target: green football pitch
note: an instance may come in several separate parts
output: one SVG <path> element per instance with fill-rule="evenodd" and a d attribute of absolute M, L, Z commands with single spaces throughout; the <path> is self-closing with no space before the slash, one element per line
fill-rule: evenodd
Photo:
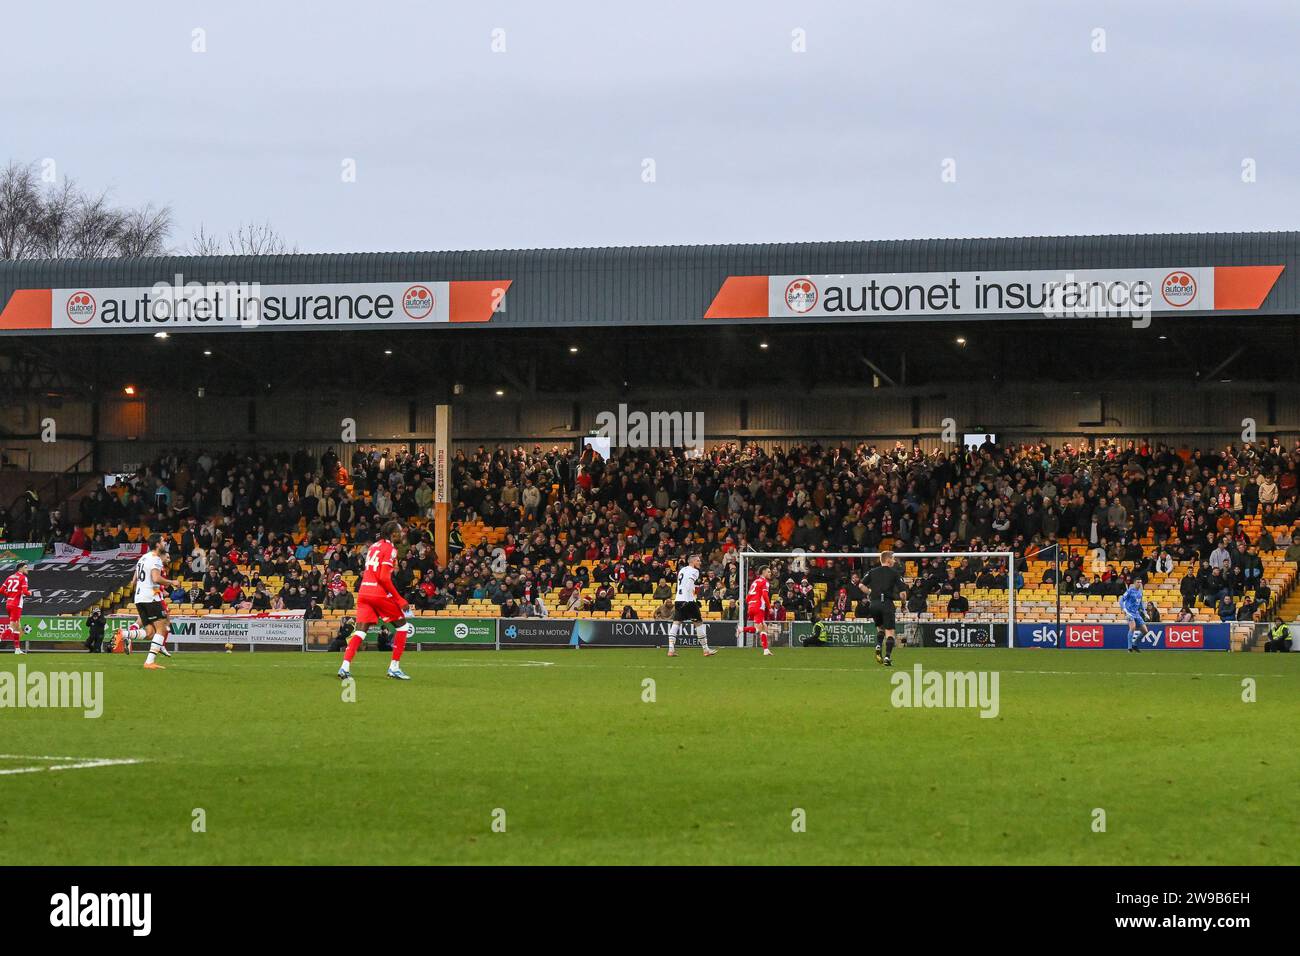
<path fill-rule="evenodd" d="M 386 655 L 367 651 L 357 657 L 354 701 L 334 675 L 339 657 L 320 653 L 178 653 L 161 672 L 142 671 L 142 656 L 47 654 L 0 658 L 0 671 L 103 671 L 103 715 L 94 720 L 70 709 L 0 708 L 0 864 L 1295 864 L 1300 828 L 1294 804 L 1300 772 L 1300 655 L 1034 650 L 899 650 L 893 672 L 878 666 L 862 648 L 780 650 L 773 658 L 727 647 L 711 660 L 688 648 L 670 660 L 661 651 L 620 649 L 407 653 L 405 683 L 384 679 Z M 997 715 L 981 718 L 979 708 L 894 707 L 896 673 L 913 678 L 918 662 L 925 670 L 997 673 Z"/>

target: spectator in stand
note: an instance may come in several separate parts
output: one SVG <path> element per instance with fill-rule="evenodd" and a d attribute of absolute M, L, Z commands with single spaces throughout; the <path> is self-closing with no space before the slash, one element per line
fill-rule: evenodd
<path fill-rule="evenodd" d="M 1223 586 L 1249 590 L 1254 554 L 1268 549 L 1264 533 L 1252 546 L 1233 517 L 1249 511 L 1258 485 L 1259 510 L 1268 525 L 1290 525 L 1297 518 L 1295 454 L 1251 445 L 1204 451 L 1118 441 L 1101 444 L 944 449 L 929 454 L 904 446 L 800 446 L 767 450 L 730 443 L 699 459 L 684 459 L 665 449 L 601 459 L 589 451 L 581 456 L 560 449 L 487 447 L 453 455 L 449 488 L 454 522 L 484 516 L 514 542 L 497 569 L 486 543 L 468 547 L 456 529 L 447 566 L 419 567 L 421 586 L 427 577 L 441 595 L 499 594 L 504 574 L 535 582 L 543 595 L 568 578 L 588 582 L 586 558 L 609 564 L 606 580 L 623 593 L 662 595 L 683 555 L 702 549 L 707 567 L 718 570 L 729 601 L 739 597 L 733 556 L 738 547 L 773 548 L 781 538 L 777 526 L 790 515 L 790 539 L 822 551 L 878 549 L 884 541 L 909 550 L 1011 549 L 1025 555 L 1049 543 L 1053 534 L 1093 536 L 1112 564 L 1131 566 L 1135 575 L 1181 573 L 1223 546 L 1230 556 Z M 363 543 L 373 539 L 378 503 L 388 496 L 394 514 L 418 514 L 433 477 L 428 456 L 400 447 L 354 457 L 352 479 L 376 497 L 370 501 L 337 485 L 338 469 L 317 468 L 302 450 L 292 455 L 164 454 L 94 506 L 115 512 L 114 521 L 171 531 L 204 526 L 208 540 L 185 536 L 185 555 L 196 545 L 219 554 L 217 584 L 242 579 L 234 563 L 270 551 L 272 565 L 318 559 L 331 571 L 356 571 Z M 847 562 L 812 562 L 791 573 L 801 584 L 805 574 L 833 596 L 856 570 Z M 1153 560 L 1138 552 L 1137 538 L 1148 533 L 1167 543 L 1168 553 Z M 1064 589 L 1077 588 L 1082 569 L 1072 560 L 1061 575 Z M 304 531 L 323 551 L 302 553 L 303 544 L 290 538 Z M 1272 535 L 1278 548 L 1291 545 L 1290 531 Z M 791 594 L 793 606 L 813 603 L 809 594 Z M 154 490 L 164 485 L 172 494 L 160 501 Z M 430 538 L 418 529 L 409 547 Z M 1213 534 L 1224 516 L 1226 532 Z"/>
<path fill-rule="evenodd" d="M 251 608 L 255 611 L 267 611 L 271 610 L 271 597 L 267 592 L 264 584 L 258 583 L 251 600 Z"/>
<path fill-rule="evenodd" d="M 233 581 L 228 580 L 224 590 L 221 595 L 222 600 L 225 604 L 231 606 L 237 606 L 243 598 L 243 593 L 241 588 Z"/>

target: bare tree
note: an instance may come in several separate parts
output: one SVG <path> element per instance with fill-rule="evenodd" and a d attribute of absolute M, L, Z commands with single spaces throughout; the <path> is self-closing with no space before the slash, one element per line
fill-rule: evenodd
<path fill-rule="evenodd" d="M 122 231 L 118 240 L 119 254 L 124 257 L 137 258 L 158 254 L 158 250 L 164 248 L 165 241 L 172 228 L 172 220 L 170 208 L 165 207 L 155 210 L 151 204 L 129 212 L 122 223 Z"/>
<path fill-rule="evenodd" d="M 14 259 L 26 257 L 32 244 L 32 227 L 42 216 L 41 196 L 34 167 L 10 162 L 0 173 L 0 259 Z"/>
<path fill-rule="evenodd" d="M 42 183 L 34 164 L 11 162 L 0 171 L 0 260 L 34 258 L 138 258 L 168 254 L 167 240 L 174 226 L 171 207 L 147 205 L 137 209 L 115 207 L 106 192 L 97 195 L 86 193 L 67 177 L 59 186 Z M 273 255 L 298 252 L 267 222 L 249 222 L 223 238 L 207 232 L 202 225 L 183 252 L 193 255 Z"/>
<path fill-rule="evenodd" d="M 207 232 L 202 223 L 184 251 L 190 255 L 203 256 L 234 255 L 275 255 L 298 252 L 297 246 L 292 246 L 266 222 L 260 223 L 249 222 L 240 225 L 235 232 L 229 234 L 223 239 Z"/>
<path fill-rule="evenodd" d="M 217 256 L 225 254 L 225 247 L 224 240 L 206 231 L 205 227 L 201 223 L 198 229 L 185 249 L 185 253 L 194 256 Z"/>
<path fill-rule="evenodd" d="M 161 255 L 167 252 L 166 241 L 173 225 L 170 207 L 154 208 L 151 204 L 137 210 L 114 207 L 106 193 L 93 195 L 82 192 L 73 181 L 65 179 L 62 185 L 43 188 L 33 166 L 12 162 L 0 172 L 0 259 L 41 258 L 117 258 Z"/>

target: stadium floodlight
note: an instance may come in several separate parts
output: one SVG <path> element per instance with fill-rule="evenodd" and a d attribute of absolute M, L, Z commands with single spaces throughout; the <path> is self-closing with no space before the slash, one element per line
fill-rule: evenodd
<path fill-rule="evenodd" d="M 864 566 L 871 561 L 877 561 L 884 552 L 810 552 L 798 551 L 762 552 L 740 549 L 738 554 L 738 619 L 737 646 L 745 646 L 746 599 L 749 583 L 746 565 L 765 563 L 773 560 L 784 561 L 787 566 L 796 561 L 835 560 L 854 560 L 862 562 Z M 1010 551 L 912 552 L 892 551 L 894 558 L 903 564 L 905 574 L 909 562 L 973 558 L 1006 562 L 1007 604 L 1006 615 L 1008 647 L 1015 647 L 1016 607 L 1015 575 L 1016 571 L 1016 554 Z M 907 616 L 900 612 L 900 623 Z M 775 586 L 774 595 L 780 593 Z"/>

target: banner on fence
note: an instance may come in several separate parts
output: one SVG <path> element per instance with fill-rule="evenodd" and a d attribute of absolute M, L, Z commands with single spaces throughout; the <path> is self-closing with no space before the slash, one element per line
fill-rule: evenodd
<path fill-rule="evenodd" d="M 569 643 L 574 645 L 645 647 L 667 647 L 671 621 L 658 619 L 584 619 L 574 622 L 576 627 Z M 677 645 L 685 647 L 699 647 L 701 634 L 713 645 L 735 644 L 737 621 L 710 621 L 697 626 L 695 631 L 688 630 L 677 637 Z"/>
<path fill-rule="evenodd" d="M 55 641 L 84 642 L 87 638 L 86 618 L 82 616 L 29 615 L 24 614 L 22 621 L 23 639 L 29 641 Z"/>
<path fill-rule="evenodd" d="M 878 629 L 873 621 L 824 621 L 823 638 L 828 646 L 875 646 Z M 792 638 L 794 644 L 802 644 L 804 638 L 811 634 L 813 626 L 811 622 L 797 621 L 792 624 Z"/>
<path fill-rule="evenodd" d="M 135 561 L 144 555 L 146 548 L 145 543 L 126 544 L 115 548 L 96 551 L 76 548 L 64 543 L 55 543 L 52 560 L 69 563 L 101 563 L 111 561 Z"/>
<path fill-rule="evenodd" d="M 568 619 L 531 618 L 527 619 L 499 619 L 497 623 L 500 647 L 525 646 L 595 646 L 666 647 L 671 621 L 655 619 Z M 737 621 L 713 621 L 702 624 L 703 633 L 713 645 L 735 644 Z M 684 647 L 700 646 L 700 633 L 684 633 L 677 638 L 677 645 Z"/>
<path fill-rule="evenodd" d="M 305 621 L 303 617 L 205 616 L 201 617 L 176 617 L 171 619 L 169 643 L 280 645 L 303 645 L 305 637 Z"/>
<path fill-rule="evenodd" d="M 925 647 L 987 648 L 1008 646 L 1008 625 L 1004 623 L 983 623 L 959 621 L 913 623 L 906 626 L 910 634 L 914 628 L 919 637 L 921 645 Z"/>
<path fill-rule="evenodd" d="M 31 565 L 43 558 L 45 549 L 41 543 L 25 542 L 23 543 L 0 543 L 0 569 L 7 569 L 21 560 Z"/>
<path fill-rule="evenodd" d="M 1126 624 L 1112 623 L 1062 624 L 1059 635 L 1054 623 L 1018 623 L 1016 628 L 1015 647 L 1125 650 L 1128 646 L 1128 629 Z M 1222 623 L 1190 624 L 1152 624 L 1152 633 L 1142 639 L 1139 645 L 1142 650 L 1209 650 L 1226 651 L 1230 649 L 1230 625 Z"/>
<path fill-rule="evenodd" d="M 32 593 L 26 600 L 25 610 L 36 615 L 54 616 L 80 613 L 108 598 L 114 591 L 132 582 L 135 560 L 109 560 L 94 562 L 48 558 L 33 565 L 27 574 Z"/>
<path fill-rule="evenodd" d="M 575 632 L 577 621 L 569 619 L 527 618 L 529 619 L 497 619 L 496 624 L 501 647 L 526 646 L 566 646 L 571 644 Z"/>
<path fill-rule="evenodd" d="M 421 644 L 494 646 L 497 638 L 497 623 L 495 619 L 453 618 L 428 618 L 410 617 L 410 621 L 416 629 L 408 644 Z M 368 629 L 368 637 L 375 637 L 380 630 L 377 624 Z M 391 633 L 392 627 L 386 629 Z"/>

